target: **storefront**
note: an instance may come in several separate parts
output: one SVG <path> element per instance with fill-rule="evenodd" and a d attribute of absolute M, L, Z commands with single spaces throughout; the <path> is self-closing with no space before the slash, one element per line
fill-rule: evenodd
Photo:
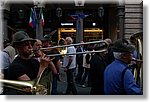
<path fill-rule="evenodd" d="M 83 37 L 83 41 L 86 42 L 100 40 L 104 39 L 103 38 L 103 30 L 99 28 L 84 28 Z M 68 36 L 72 37 L 74 40 L 75 42 L 76 40 L 76 28 L 59 28 L 58 31 L 58 40 L 62 38 L 64 38 Z"/>

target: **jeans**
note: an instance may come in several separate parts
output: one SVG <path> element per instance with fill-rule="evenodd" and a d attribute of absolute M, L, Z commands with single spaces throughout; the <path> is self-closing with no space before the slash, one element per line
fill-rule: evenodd
<path fill-rule="evenodd" d="M 82 78 L 82 76 L 84 72 L 84 67 L 82 65 L 78 65 L 78 71 L 77 75 L 75 79 L 77 83 L 80 83 Z"/>
<path fill-rule="evenodd" d="M 84 84 L 87 77 L 88 77 L 88 83 L 87 81 L 88 85 L 90 84 L 89 77 L 89 71 L 90 69 L 89 68 L 85 68 L 85 72 L 84 73 L 80 84 L 83 85 Z"/>

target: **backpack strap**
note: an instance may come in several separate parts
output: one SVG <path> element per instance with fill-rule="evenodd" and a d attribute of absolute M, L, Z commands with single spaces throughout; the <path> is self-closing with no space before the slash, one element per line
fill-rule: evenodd
<path fill-rule="evenodd" d="M 2 51 L 8 54 L 9 56 L 9 52 L 7 51 Z"/>

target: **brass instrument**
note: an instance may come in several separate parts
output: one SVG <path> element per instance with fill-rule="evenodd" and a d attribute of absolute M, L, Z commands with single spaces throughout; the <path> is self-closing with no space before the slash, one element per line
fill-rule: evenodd
<path fill-rule="evenodd" d="M 62 48 L 58 48 L 59 53 L 63 55 L 63 54 L 67 53 L 67 47 L 60 47 Z M 66 45 L 66 40 L 63 38 L 61 38 L 58 42 L 58 46 L 61 46 Z"/>
<path fill-rule="evenodd" d="M 1 82 L 3 87 L 4 85 L 4 87 L 16 90 L 22 94 L 26 94 L 24 93 L 29 92 L 33 95 L 46 95 L 47 93 L 47 89 L 43 86 L 45 85 L 37 84 L 33 81 L 20 81 L 12 80 L 0 79 L 0 84 Z"/>
<path fill-rule="evenodd" d="M 143 60 L 138 59 L 134 58 L 132 58 L 132 61 L 135 61 L 143 63 Z"/>
<path fill-rule="evenodd" d="M 65 47 L 74 46 L 85 45 L 90 44 L 103 43 L 107 43 L 103 40 L 99 40 L 101 41 L 96 41 L 83 43 L 78 43 L 74 44 L 66 45 L 65 44 L 60 46 L 55 46 L 44 48 L 40 48 L 40 50 L 46 50 L 56 48 L 61 48 Z"/>
<path fill-rule="evenodd" d="M 136 82 L 141 86 L 139 87 L 143 88 L 143 65 L 142 67 L 143 61 L 143 57 L 142 59 L 143 55 L 143 32 L 138 32 L 134 34 L 130 37 L 130 41 L 134 46 L 135 44 L 135 46 L 137 53 L 138 56 L 137 57 L 139 58 L 135 59 L 136 58 L 132 59 L 138 64 L 138 68 L 135 68 L 134 71 L 134 75 Z"/>
<path fill-rule="evenodd" d="M 96 41 L 95 42 L 79 43 L 77 44 L 65 45 L 65 42 L 63 46 L 63 42 L 62 44 L 58 44 L 61 46 L 55 46 L 47 48 L 42 48 L 39 50 L 46 50 L 58 48 L 61 48 L 60 51 L 61 53 L 62 51 L 62 48 L 66 48 L 66 49 L 63 49 L 66 50 L 66 51 L 65 51 L 62 53 L 58 54 L 46 55 L 51 57 L 52 56 L 68 55 L 80 54 L 91 53 L 100 53 L 106 51 L 107 51 L 107 45 L 106 47 L 107 43 L 104 41 Z M 2 83 L 4 87 L 12 88 L 13 89 L 23 92 L 30 92 L 34 95 L 40 94 L 41 95 L 45 95 L 47 94 L 47 90 L 45 86 L 41 84 L 40 83 L 41 79 L 42 81 L 42 76 L 43 72 L 38 79 L 31 81 L 20 81 L 12 80 L 0 79 L 0 83 Z M 83 44 L 83 45 L 90 44 L 95 44 L 98 43 L 105 43 L 101 45 L 105 45 L 106 46 L 101 49 L 102 50 L 96 51 L 88 51 L 84 52 L 72 53 L 68 53 L 67 54 L 67 47 L 71 46 L 75 46 Z"/>
<path fill-rule="evenodd" d="M 81 54 L 94 53 L 101 53 L 107 51 L 107 48 L 104 48 L 104 49 L 97 51 L 88 51 L 82 52 L 70 53 L 58 54 L 46 55 L 49 57 L 51 57 L 63 55 L 74 55 Z"/>
<path fill-rule="evenodd" d="M 62 56 L 67 55 L 81 54 L 88 53 L 93 53 L 100 52 L 104 52 L 104 50 L 102 51 L 90 51 L 84 52 L 72 53 L 68 54 L 70 53 L 67 53 L 67 47 L 72 46 L 76 46 L 85 45 L 92 44 L 105 43 L 106 46 L 108 44 L 103 40 L 90 42 L 82 43 L 78 43 L 74 44 L 66 45 L 66 43 L 65 39 L 60 39 L 58 43 L 59 45 L 60 46 L 55 46 L 44 48 L 40 48 L 40 50 L 45 51 L 50 51 L 52 49 L 58 49 L 58 50 L 60 54 L 46 55 L 50 57 L 53 56 L 57 56 L 64 55 Z M 106 50 L 108 46 L 107 46 L 105 50 Z"/>

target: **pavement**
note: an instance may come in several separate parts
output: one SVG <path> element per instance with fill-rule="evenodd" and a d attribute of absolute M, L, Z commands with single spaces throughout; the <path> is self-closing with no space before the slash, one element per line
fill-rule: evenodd
<path fill-rule="evenodd" d="M 58 81 L 58 89 L 57 87 L 58 93 L 59 95 L 63 95 L 65 93 L 67 86 L 67 81 L 66 74 L 63 69 L 62 67 L 60 71 L 61 81 Z M 78 95 L 90 95 L 90 91 L 91 87 L 80 87 L 82 86 L 78 84 L 74 84 L 76 85 L 76 87 Z"/>

